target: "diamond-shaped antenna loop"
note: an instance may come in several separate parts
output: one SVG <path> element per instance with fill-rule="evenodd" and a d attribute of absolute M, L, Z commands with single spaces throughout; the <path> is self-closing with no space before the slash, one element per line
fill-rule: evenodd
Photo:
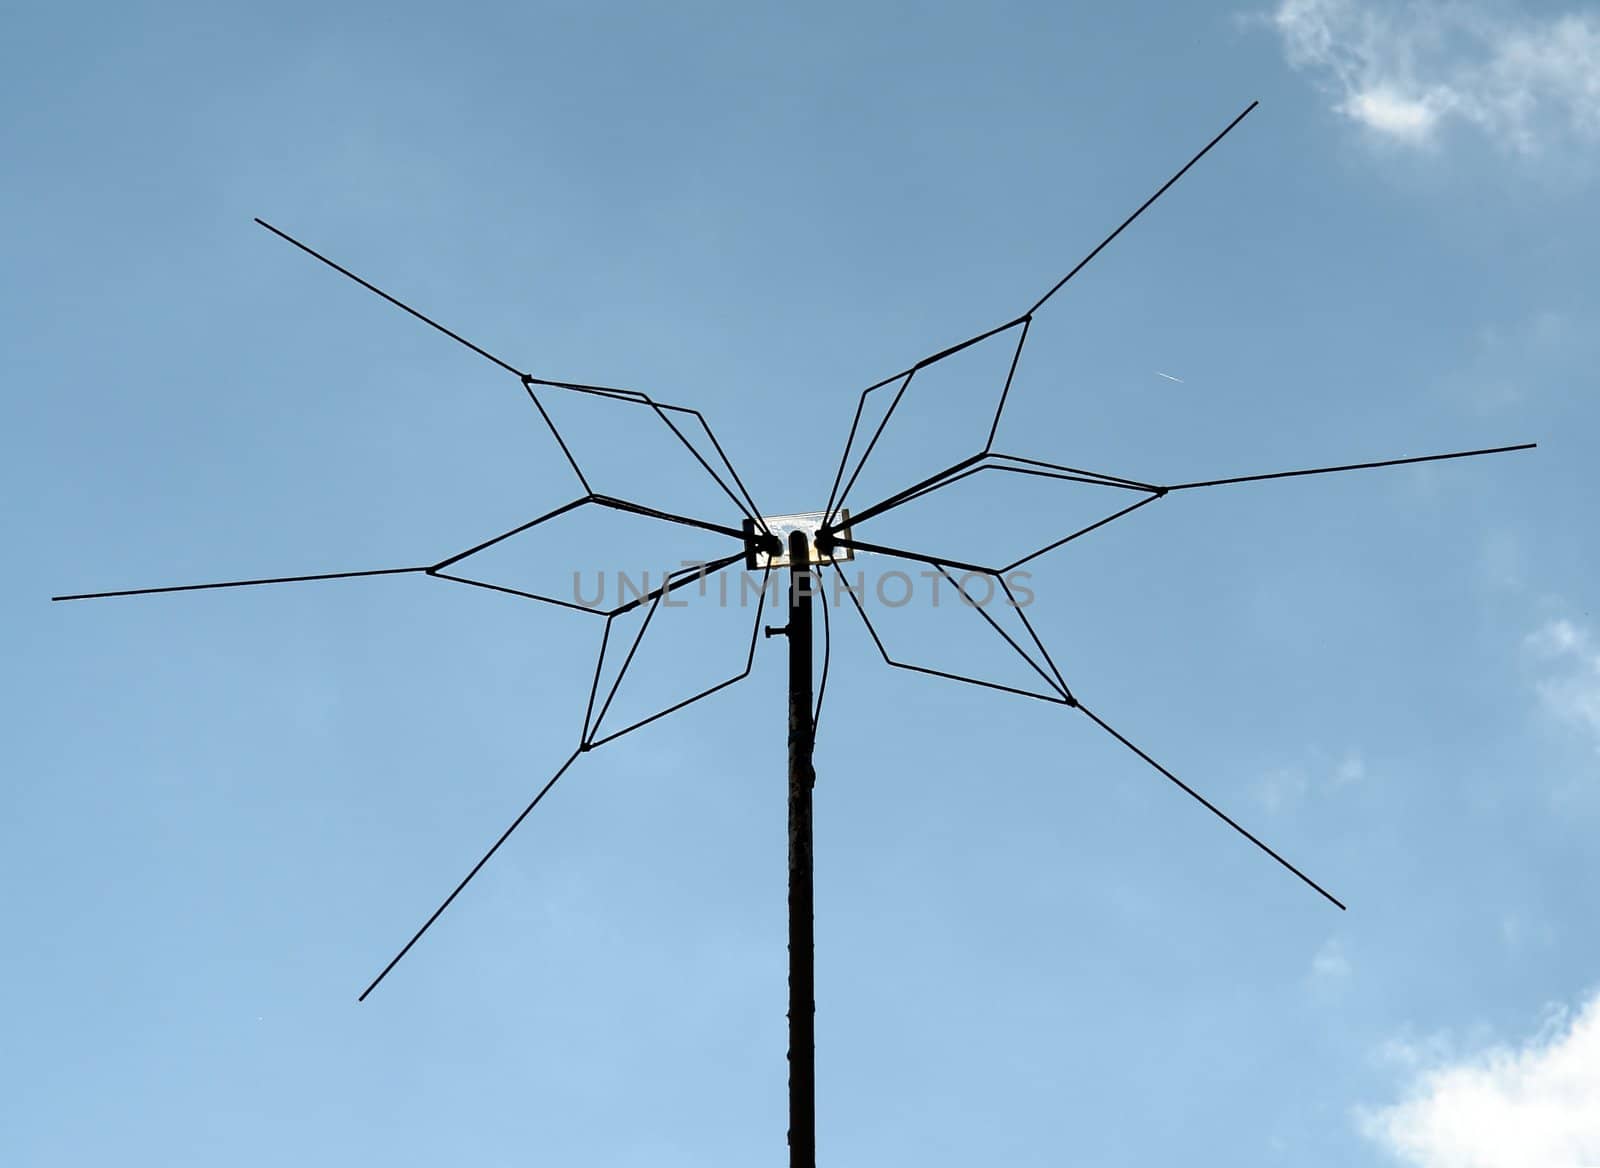
<path fill-rule="evenodd" d="M 631 609 L 635 604 L 628 602 L 609 608 L 602 606 L 603 590 L 593 603 L 586 602 L 575 587 L 572 599 L 563 599 L 545 592 L 518 588 L 465 575 L 457 566 L 533 531 L 546 524 L 589 508 L 639 517 L 651 522 L 715 533 L 738 541 L 741 549 L 727 556 L 728 564 L 744 556 L 745 534 L 739 529 L 662 511 L 629 501 L 603 495 L 590 494 L 571 501 L 544 514 L 494 536 L 426 568 L 426 575 L 441 579 L 609 618 Z M 571 565 L 575 573 L 580 565 Z"/>
<path fill-rule="evenodd" d="M 1254 100 L 1198 152 L 1017 318 L 916 362 L 911 368 L 867 387 L 860 396 L 829 499 L 828 510 L 830 518 L 844 502 L 916 373 L 986 340 L 1020 326 L 1017 342 L 984 444 L 978 452 L 908 489 L 932 485 L 982 460 L 991 451 L 1032 317 L 1054 296 L 1222 140 L 1258 105 Z M 896 385 L 893 397 L 846 482 L 844 475 L 849 466 L 868 396 Z M 858 511 L 856 521 L 882 511 L 883 503 Z"/>
<path fill-rule="evenodd" d="M 1056 463 L 1000 453 L 980 453 L 964 467 L 950 468 L 941 475 L 906 488 L 852 516 L 852 529 L 859 529 L 863 521 L 895 513 L 915 529 L 932 523 L 941 537 L 1013 544 L 1001 553 L 1008 561 L 995 570 L 1007 574 L 1036 558 L 1139 509 L 1167 493 L 1167 488 Z M 1068 502 L 1080 512 L 1077 521 L 1062 524 L 1065 533 L 1044 545 L 1017 553 L 1016 541 L 986 522 L 986 517 L 998 510 L 1010 514 L 1019 506 L 1059 521 Z M 859 548 L 860 543 L 848 534 L 834 541 L 845 548 Z M 1045 497 L 1049 489 L 1063 492 Z"/>
<path fill-rule="evenodd" d="M 1031 313 L 923 359 L 909 369 L 868 387 L 860 396 L 834 480 L 826 511 L 830 525 L 838 516 L 896 414 L 906 402 L 913 402 L 919 374 L 926 380 L 927 372 L 988 342 L 1015 334 L 1014 344 L 995 393 L 995 403 L 982 444 L 958 460 L 853 513 L 852 523 L 855 527 L 925 497 L 981 475 L 1002 475 L 1073 483 L 1139 494 L 1141 499 L 1085 527 L 1074 530 L 1039 549 L 1030 551 L 1001 570 L 1009 570 L 1128 513 L 1166 493 L 1166 488 L 1130 478 L 996 451 L 992 449 L 1032 320 Z M 869 437 L 862 432 L 870 396 L 886 393 L 891 396 Z"/>
<path fill-rule="evenodd" d="M 1062 705 L 1075 704 L 1070 689 L 1025 615 L 1026 605 L 999 571 L 977 565 L 879 546 L 854 543 L 855 548 L 931 565 L 938 579 L 950 585 L 956 598 L 948 606 L 971 611 L 981 626 L 996 634 L 1033 675 L 1029 683 L 1042 683 L 1037 690 L 1006 684 L 993 679 L 922 664 L 891 653 L 885 632 L 870 618 L 857 588 L 852 588 L 836 563 L 832 565 L 838 578 L 839 591 L 849 596 L 852 605 L 885 663 L 892 667 Z M 1022 627 L 1020 635 L 1007 631 L 989 608 L 1016 615 Z M 975 579 L 983 582 L 981 595 Z"/>
<path fill-rule="evenodd" d="M 760 526 L 760 513 L 705 418 L 699 411 L 681 405 L 659 402 L 638 390 L 536 378 L 444 325 L 284 231 L 258 217 L 254 221 L 284 241 L 498 367 L 516 376 L 561 450 L 586 494 L 597 493 L 533 387 L 542 386 L 637 404 L 650 410 L 742 513 Z M 738 494 L 725 482 L 707 459 L 668 414 L 691 418 L 704 434 L 714 454 L 737 488 Z"/>
<path fill-rule="evenodd" d="M 1002 573 L 938 558 L 884 548 L 880 551 L 934 564 L 942 576 L 957 588 L 961 600 L 983 616 L 987 624 L 1046 681 L 1052 693 L 1042 693 L 903 661 L 892 656 L 856 594 L 844 584 L 856 610 L 883 659 L 889 666 L 1044 701 L 1078 710 L 1093 723 L 1294 876 L 1341 910 L 1346 906 L 1323 887 L 1192 786 L 1156 760 L 1087 706 L 1074 694 L 1026 616 L 1024 608 Z M 973 575 L 991 576 L 1000 586 L 1011 609 L 1015 611 L 1043 665 L 985 611 L 985 606 L 972 596 L 965 581 Z M 959 579 L 951 575 L 950 568 L 965 569 L 966 575 Z"/>
<path fill-rule="evenodd" d="M 760 511 L 704 415 L 698 410 L 682 405 L 658 401 L 640 390 L 546 379 L 522 374 L 520 378 L 526 392 L 585 490 L 594 493 L 591 478 L 584 473 L 568 442 L 558 430 L 551 415 L 535 390 L 536 386 L 639 407 L 654 416 L 677 443 L 744 516 L 765 531 Z M 685 430 L 698 431 L 709 445 L 709 451 L 703 451 Z M 724 480 L 712 461 L 721 466 L 731 482 Z"/>
<path fill-rule="evenodd" d="M 896 433 L 907 433 L 906 442 L 925 440 L 927 435 L 912 433 L 906 417 L 920 409 L 929 413 L 950 404 L 938 396 L 939 381 L 953 381 L 975 394 L 983 386 L 982 409 L 957 419 L 958 427 L 978 426 L 970 438 L 978 451 L 922 482 L 932 483 L 981 459 L 991 447 L 1015 374 L 1031 321 L 1027 314 L 919 360 L 913 366 L 870 385 L 861 392 L 824 512 L 832 519 L 843 508 L 898 412 L 900 420 Z M 883 409 L 875 424 L 867 423 L 869 401 Z M 985 357 L 991 362 L 987 368 L 973 363 Z M 990 414 L 988 401 L 995 403 Z"/>
<path fill-rule="evenodd" d="M 745 558 L 742 550 L 733 556 L 672 574 L 658 588 L 610 612 L 601 613 L 606 618 L 578 745 L 426 920 L 357 997 L 363 1002 L 403 959 L 575 763 L 580 756 L 738 682 L 749 674 L 753 661 L 756 634 L 753 628 L 744 666 L 740 673 L 603 737 L 598 736 L 599 725 L 648 628 L 650 619 L 664 598 L 696 579 L 714 574 Z M 647 615 L 605 697 L 600 699 L 601 678 L 616 618 L 642 606 Z M 504 538 L 584 504 L 590 500 L 577 500 L 499 538 Z M 761 606 L 757 608 L 754 629 L 760 629 Z M 485 584 L 480 586 L 522 595 L 526 594 Z M 596 700 L 601 702 L 600 712 L 596 715 Z"/>
<path fill-rule="evenodd" d="M 764 571 L 742 664 L 734 673 L 681 698 L 666 703 L 618 728 L 602 731 L 624 681 L 651 629 L 659 630 L 674 618 L 662 610 L 673 608 L 670 596 L 697 582 L 701 599 L 707 598 L 707 582 L 743 561 L 745 553 L 670 573 L 660 587 L 624 605 L 608 614 L 591 684 L 580 749 L 588 752 L 730 687 L 748 676 L 751 670 L 772 574 L 770 566 Z M 642 609 L 639 626 L 629 638 L 617 631 L 617 620 Z M 613 655 L 622 658 L 607 686 L 601 683 Z"/>

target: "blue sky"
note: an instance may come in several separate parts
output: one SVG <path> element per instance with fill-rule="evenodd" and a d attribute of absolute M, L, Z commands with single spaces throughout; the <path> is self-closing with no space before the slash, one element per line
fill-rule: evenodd
<path fill-rule="evenodd" d="M 817 779 L 819 1144 L 821 1163 L 1468 1165 L 1600 1163 L 1600 936 L 1592 927 L 1600 805 L 1600 640 L 1594 551 L 1600 18 L 1593 7 L 1295 0 L 1264 6 L 545 6 L 12 7 L 4 54 L 5 232 L 7 767 L 0 853 L 10 897 L 0 1154 L 6 1164 L 784 1164 L 784 659 L 764 641 L 745 683 L 584 758 L 366 1004 L 355 996 L 575 745 L 599 632 L 596 619 L 414 576 L 49 606 L 57 592 L 433 563 L 578 494 L 516 381 L 254 226 L 259 214 L 537 376 L 635 387 L 706 411 L 765 514 L 820 509 L 859 390 L 920 357 L 1015 317 L 1251 100 L 1261 107 L 1037 315 L 999 437 L 1006 451 L 1162 483 L 1538 440 L 1535 453 L 1197 491 L 1166 499 L 1034 564 L 1032 620 L 1083 701 L 1345 900 L 1335 911 L 1076 713 L 884 668 L 848 606 L 836 610 Z M 1083 511 L 1085 491 L 1008 484 L 957 494 L 918 521 L 938 552 L 1047 542 Z M 627 699 L 644 712 L 741 665 L 753 613 L 698 605 L 666 632 Z M 708 550 L 619 519 L 510 548 L 497 573 L 651 568 Z M 625 493 L 688 499 L 706 486 L 650 432 L 575 411 L 571 423 Z M 906 655 L 980 651 L 951 605 L 888 612 Z M 888 490 L 945 436 L 934 409 L 881 464 Z"/>

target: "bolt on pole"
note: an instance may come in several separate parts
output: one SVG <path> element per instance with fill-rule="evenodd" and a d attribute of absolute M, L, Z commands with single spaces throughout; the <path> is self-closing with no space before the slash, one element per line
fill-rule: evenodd
<path fill-rule="evenodd" d="M 804 531 L 791 532 L 788 545 L 791 573 L 787 634 L 789 642 L 788 780 L 789 934 L 789 1074 L 790 1126 L 788 1136 L 791 1168 L 815 1168 L 815 1062 L 814 927 L 812 811 L 814 732 L 812 670 L 812 600 L 814 585 L 808 542 Z"/>

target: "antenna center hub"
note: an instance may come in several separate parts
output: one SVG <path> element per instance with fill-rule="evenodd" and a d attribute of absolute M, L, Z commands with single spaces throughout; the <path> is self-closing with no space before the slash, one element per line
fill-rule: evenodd
<path fill-rule="evenodd" d="M 791 566 L 788 550 L 789 534 L 798 531 L 805 534 L 810 564 L 815 565 L 849 561 L 854 558 L 854 549 L 848 544 L 851 537 L 849 510 L 841 509 L 834 514 L 830 530 L 824 530 L 827 512 L 815 512 L 763 517 L 758 527 L 754 520 L 746 519 L 743 524 L 746 546 L 746 567 L 752 571 Z M 773 553 L 767 536 L 769 531 L 782 551 Z"/>

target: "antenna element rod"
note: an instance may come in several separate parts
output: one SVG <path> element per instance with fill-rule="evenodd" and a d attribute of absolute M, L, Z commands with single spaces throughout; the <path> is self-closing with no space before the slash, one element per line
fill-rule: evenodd
<path fill-rule="evenodd" d="M 806 533 L 797 530 L 789 535 L 788 550 L 791 568 L 789 623 L 786 631 L 789 641 L 788 777 L 789 937 L 789 1070 L 790 1126 L 788 1137 L 791 1168 L 815 1168 L 815 1022 L 812 792 L 814 787 L 813 654 L 812 596 L 815 588 Z"/>

